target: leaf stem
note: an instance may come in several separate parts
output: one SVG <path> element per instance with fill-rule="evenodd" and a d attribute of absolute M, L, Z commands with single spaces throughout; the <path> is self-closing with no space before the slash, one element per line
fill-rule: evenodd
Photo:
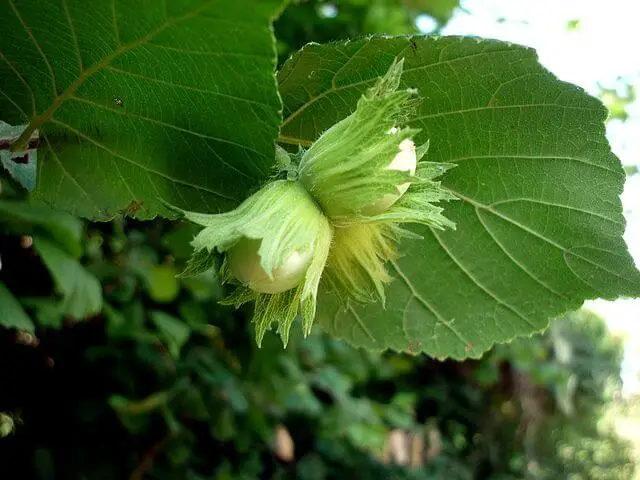
<path fill-rule="evenodd" d="M 280 143 L 288 144 L 293 145 L 299 145 L 309 147 L 313 142 L 309 140 L 305 139 L 298 138 L 280 135 L 277 140 Z"/>
<path fill-rule="evenodd" d="M 168 434 L 152 445 L 148 452 L 144 456 L 138 465 L 132 473 L 129 480 L 141 480 L 153 464 L 156 458 L 164 449 L 174 435 L 173 431 L 168 433 Z"/>
<path fill-rule="evenodd" d="M 42 122 L 41 117 L 35 115 L 27 127 L 17 139 L 12 143 L 10 147 L 10 151 L 15 152 L 19 152 L 24 151 L 29 149 L 29 144 L 32 136 L 34 132 Z"/>

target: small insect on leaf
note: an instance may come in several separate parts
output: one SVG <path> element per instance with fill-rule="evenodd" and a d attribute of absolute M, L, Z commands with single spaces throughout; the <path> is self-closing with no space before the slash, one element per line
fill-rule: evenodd
<path fill-rule="evenodd" d="M 415 39 L 411 39 L 411 48 L 414 55 L 418 54 L 417 53 L 418 45 Z"/>
<path fill-rule="evenodd" d="M 122 98 L 116 97 L 114 96 L 112 99 L 113 103 L 117 106 L 122 107 L 124 102 Z"/>

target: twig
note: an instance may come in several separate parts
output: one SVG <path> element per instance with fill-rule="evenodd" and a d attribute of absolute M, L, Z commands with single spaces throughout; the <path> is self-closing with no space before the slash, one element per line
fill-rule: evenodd
<path fill-rule="evenodd" d="M 144 476 L 151 467 L 159 453 L 164 449 L 169 441 L 175 434 L 174 432 L 170 432 L 150 447 L 147 453 L 146 453 L 129 478 L 129 480 L 143 480 Z"/>

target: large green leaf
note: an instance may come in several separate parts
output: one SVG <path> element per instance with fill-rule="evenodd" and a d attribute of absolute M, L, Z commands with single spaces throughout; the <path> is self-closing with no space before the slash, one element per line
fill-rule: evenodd
<path fill-rule="evenodd" d="M 120 212 L 146 217 L 159 213 L 171 215 L 160 200 L 195 211 L 218 211 L 235 205 L 270 173 L 281 108 L 274 79 L 275 55 L 270 24 L 279 2 L 240 0 L 231 2 L 196 0 L 149 1 L 143 0 L 54 0 L 7 0 L 1 4 L 2 34 L 0 38 L 0 119 L 13 125 L 30 124 L 39 130 L 40 142 L 37 196 L 56 206 L 87 217 L 103 219 Z"/>
<path fill-rule="evenodd" d="M 423 351 L 437 357 L 478 356 L 493 344 L 543 329 L 551 317 L 578 307 L 585 298 L 640 295 L 640 273 L 636 270 L 621 237 L 625 226 L 619 198 L 626 176 L 604 137 L 605 107 L 577 87 L 560 81 L 539 65 L 534 50 L 502 42 L 469 38 L 377 38 L 327 45 L 309 45 L 288 61 L 279 75 L 280 89 L 286 111 L 281 142 L 308 145 L 323 131 L 352 111 L 360 94 L 384 73 L 396 56 L 405 58 L 404 86 L 418 88 L 423 98 L 413 125 L 422 129 L 418 141 L 431 140 L 427 160 L 458 164 L 442 180 L 461 200 L 447 204 L 445 214 L 457 224 L 457 230 L 444 232 L 417 227 L 424 240 L 409 240 L 400 245 L 404 256 L 390 266 L 395 279 L 388 288 L 386 311 L 378 305 L 341 307 L 326 291 L 319 303 L 319 321 L 326 330 L 357 345 L 377 349 L 386 347 L 413 352 Z"/>

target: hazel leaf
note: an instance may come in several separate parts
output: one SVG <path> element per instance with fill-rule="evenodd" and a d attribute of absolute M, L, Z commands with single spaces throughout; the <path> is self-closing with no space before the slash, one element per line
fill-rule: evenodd
<path fill-rule="evenodd" d="M 415 138 L 416 144 L 430 142 L 424 161 L 457 165 L 441 177 L 442 182 L 460 201 L 446 203 L 444 215 L 456 224 L 456 230 L 441 231 L 423 226 L 409 227 L 422 239 L 406 238 L 399 247 L 402 256 L 389 264 L 393 281 L 386 287 L 386 310 L 380 304 L 344 305 L 325 287 L 318 299 L 318 321 L 326 331 L 353 344 L 375 350 L 388 348 L 415 353 L 424 352 L 439 358 L 478 357 L 494 344 L 545 329 L 549 319 L 580 306 L 585 299 L 640 295 L 640 276 L 622 238 L 625 226 L 620 198 L 626 174 L 606 141 L 604 123 L 607 113 L 603 105 L 576 86 L 561 81 L 540 65 L 533 49 L 494 40 L 481 40 L 471 37 L 374 37 L 325 45 L 309 44 L 287 61 L 278 76 L 284 111 L 280 143 L 309 147 L 325 130 L 353 112 L 361 95 L 381 77 L 394 60 L 405 58 L 400 88 L 416 88 L 422 100 L 409 127 L 421 129 Z"/>
<path fill-rule="evenodd" d="M 199 211 L 217 212 L 234 207 L 271 174 L 281 106 L 274 79 L 276 56 L 271 22 L 281 5 L 278 0 L 219 2 L 207 0 L 138 1 L 120 0 L 92 2 L 90 8 L 81 0 L 48 1 L 30 0 L 11 0 L 0 4 L 3 29 L 0 38 L 0 119 L 12 125 L 28 125 L 14 147 L 18 148 L 36 128 L 40 134 L 37 198 L 77 215 L 104 220 L 121 213 L 142 218 L 176 215 L 162 202 Z"/>

